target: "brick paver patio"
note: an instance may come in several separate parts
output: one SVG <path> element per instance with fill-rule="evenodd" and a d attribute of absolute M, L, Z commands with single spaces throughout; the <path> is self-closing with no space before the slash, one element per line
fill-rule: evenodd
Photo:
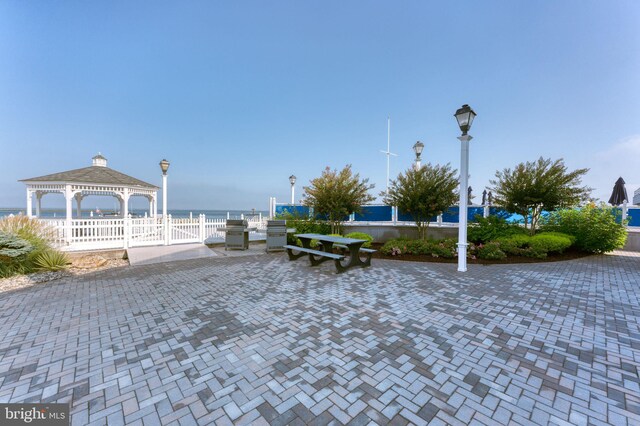
<path fill-rule="evenodd" d="M 425 264 L 374 260 L 372 268 L 352 270 L 338 276 L 330 263 L 311 269 L 305 260 L 290 263 L 284 254 L 193 260 L 105 271 L 0 295 L 0 402 L 71 402 L 72 424 L 328 424 L 561 424 L 640 424 L 640 257 L 623 253 L 559 263 L 488 266 L 471 265 L 467 274 L 456 273 L 454 264 Z"/>

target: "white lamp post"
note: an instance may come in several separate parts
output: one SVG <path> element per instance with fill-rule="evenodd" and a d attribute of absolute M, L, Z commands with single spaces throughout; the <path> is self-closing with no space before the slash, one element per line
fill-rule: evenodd
<path fill-rule="evenodd" d="M 467 218 L 468 194 L 467 190 L 468 186 L 469 154 L 469 141 L 473 138 L 467 134 L 476 115 L 476 113 L 466 104 L 455 112 L 455 117 L 463 134 L 458 138 L 461 142 L 461 159 L 460 182 L 459 229 L 458 254 L 458 272 L 465 272 L 467 269 Z"/>
<path fill-rule="evenodd" d="M 159 164 L 163 174 L 162 178 L 163 196 L 163 210 L 162 208 L 163 216 L 164 220 L 167 216 L 167 173 L 170 163 L 164 158 Z"/>
<path fill-rule="evenodd" d="M 424 147 L 423 143 L 419 141 L 418 141 L 414 144 L 413 149 L 414 151 L 416 156 L 415 163 L 415 169 L 418 170 L 421 168 L 421 155 L 423 151 Z"/>
<path fill-rule="evenodd" d="M 291 175 L 289 178 L 289 179 L 291 186 L 291 205 L 293 205 L 295 204 L 294 197 L 294 191 L 296 180 L 297 179 L 295 175 Z"/>

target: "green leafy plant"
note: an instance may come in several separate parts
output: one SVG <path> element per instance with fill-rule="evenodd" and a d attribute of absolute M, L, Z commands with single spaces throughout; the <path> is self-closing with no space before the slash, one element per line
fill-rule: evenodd
<path fill-rule="evenodd" d="M 468 227 L 468 240 L 477 244 L 484 244 L 491 241 L 497 240 L 498 238 L 507 237 L 518 234 L 525 234 L 526 230 L 517 224 L 509 223 L 504 217 L 492 215 L 485 218 L 479 215 L 475 215 L 475 222 Z"/>
<path fill-rule="evenodd" d="M 501 243 L 497 242 L 490 242 L 485 244 L 477 246 L 477 257 L 481 259 L 492 260 L 500 260 L 504 259 L 508 256 L 501 248 Z"/>
<path fill-rule="evenodd" d="M 421 239 L 427 239 L 427 231 L 431 218 L 445 211 L 458 200 L 457 185 L 458 187 L 457 171 L 452 169 L 449 164 L 443 166 L 427 164 L 419 169 L 411 168 L 399 175 L 396 180 L 392 181 L 387 192 L 380 193 L 384 198 L 384 203 L 389 206 L 397 206 L 400 211 L 410 214 L 418 228 L 418 233 Z"/>
<path fill-rule="evenodd" d="M 542 232 L 530 238 L 529 246 L 534 252 L 554 253 L 562 253 L 567 249 L 571 247 L 575 241 L 575 237 L 569 235 L 556 232 Z"/>
<path fill-rule="evenodd" d="M 383 254 L 392 256 L 403 255 L 428 255 L 434 257 L 452 258 L 456 256 L 456 242 L 454 239 L 434 240 L 421 240 L 423 239 L 412 240 L 401 238 L 387 241 L 380 250 Z"/>
<path fill-rule="evenodd" d="M 328 167 L 323 171 L 320 177 L 313 179 L 308 187 L 304 187 L 305 195 L 304 204 L 314 208 L 315 213 L 325 217 L 330 223 L 332 233 L 341 233 L 341 224 L 349 214 L 361 211 L 361 206 L 374 200 L 368 191 L 374 188 L 373 184 L 369 184 L 367 179 L 360 179 L 359 174 L 352 174 L 351 165 L 347 165 L 340 171 L 332 170 Z"/>
<path fill-rule="evenodd" d="M 559 232 L 575 236 L 575 247 L 582 251 L 593 253 L 602 253 L 609 252 L 624 246 L 627 236 L 627 232 L 624 225 L 616 222 L 616 213 L 608 206 L 601 204 L 600 206 L 588 205 L 580 209 L 567 209 L 554 212 L 549 215 L 542 226 L 542 230 Z"/>
<path fill-rule="evenodd" d="M 33 245 L 26 240 L 15 235 L 3 232 L 0 232 L 0 276 L 4 277 L 13 275 L 17 273 L 22 273 L 26 271 L 25 263 L 27 260 L 29 255 L 34 249 Z"/>
<path fill-rule="evenodd" d="M 370 248 L 373 240 L 372 236 L 368 234 L 360 232 L 352 232 L 344 236 L 348 238 L 359 239 L 364 239 L 368 241 L 364 243 L 362 247 L 366 248 Z"/>
<path fill-rule="evenodd" d="M 561 208 L 567 208 L 575 206 L 588 199 L 591 188 L 580 186 L 582 176 L 587 173 L 588 169 L 579 169 L 569 172 L 562 159 L 554 160 L 541 158 L 534 162 L 519 163 L 513 170 L 508 168 L 496 172 L 495 179 L 490 181 L 495 204 L 502 206 L 509 212 L 523 215 L 525 228 L 529 227 L 532 236 L 535 232 L 543 210 L 551 212 Z"/>
<path fill-rule="evenodd" d="M 34 263 L 37 267 L 39 269 L 54 271 L 62 270 L 66 268 L 69 262 L 69 260 L 65 253 L 60 252 L 55 250 L 47 250 L 42 252 L 34 259 Z"/>

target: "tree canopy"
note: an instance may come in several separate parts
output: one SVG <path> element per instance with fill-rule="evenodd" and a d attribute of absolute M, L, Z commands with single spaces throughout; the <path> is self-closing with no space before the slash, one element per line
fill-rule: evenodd
<path fill-rule="evenodd" d="M 315 213 L 324 216 L 331 224 L 331 233 L 339 233 L 342 221 L 351 213 L 360 211 L 361 206 L 374 200 L 368 191 L 374 188 L 374 184 L 369 184 L 367 179 L 360 179 L 359 174 L 353 174 L 351 165 L 347 165 L 340 171 L 332 170 L 328 167 L 323 171 L 321 176 L 312 180 L 309 187 L 304 187 L 305 194 L 304 204 L 313 208 Z"/>
<path fill-rule="evenodd" d="M 553 211 L 557 209 L 572 207 L 588 200 L 591 188 L 580 186 L 582 176 L 587 173 L 588 169 L 579 169 L 569 172 L 562 159 L 553 160 L 540 157 L 537 161 L 518 164 L 514 169 L 507 168 L 501 171 L 496 171 L 495 178 L 490 181 L 494 204 L 502 206 L 509 212 L 519 214 L 524 217 L 525 227 L 529 226 L 529 217 L 531 217 L 530 228 L 530 233 L 534 234 L 542 211 Z"/>
<path fill-rule="evenodd" d="M 425 239 L 428 226 L 432 217 L 444 212 L 447 208 L 457 202 L 459 196 L 456 190 L 458 186 L 457 171 L 452 169 L 449 164 L 443 166 L 427 164 L 417 170 L 413 167 L 401 174 L 390 184 L 388 193 L 382 193 L 385 205 L 396 206 L 402 211 L 410 215 L 416 223 L 420 237 Z"/>

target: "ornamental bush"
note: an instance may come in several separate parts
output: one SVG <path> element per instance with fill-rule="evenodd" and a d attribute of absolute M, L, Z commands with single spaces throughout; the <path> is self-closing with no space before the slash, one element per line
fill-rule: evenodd
<path fill-rule="evenodd" d="M 454 239 L 434 240 L 412 240 L 404 238 L 400 238 L 387 241 L 380 250 L 383 254 L 392 256 L 403 255 L 428 255 L 434 257 L 453 258 L 457 255 L 456 248 L 456 242 Z"/>
<path fill-rule="evenodd" d="M 501 243 L 493 241 L 495 242 L 489 242 L 483 245 L 478 246 L 477 251 L 477 257 L 481 259 L 492 260 L 500 260 L 504 259 L 508 256 L 501 248 Z"/>
<path fill-rule="evenodd" d="M 551 213 L 546 219 L 542 227 L 543 231 L 553 231 L 571 235 L 575 237 L 575 247 L 582 251 L 593 253 L 602 253 L 609 252 L 624 246 L 627 236 L 627 232 L 623 225 L 616 222 L 616 215 L 610 207 L 602 204 L 597 207 L 593 205 L 586 206 L 580 209 L 571 209 L 561 210 Z"/>
<path fill-rule="evenodd" d="M 5 277 L 20 273 L 26 272 L 25 262 L 27 262 L 28 256 L 34 249 L 33 245 L 26 240 L 14 235 L 3 232 L 0 232 L 0 277 Z"/>
<path fill-rule="evenodd" d="M 529 243 L 529 247 L 538 252 L 553 253 L 562 253 L 567 249 L 572 246 L 576 239 L 575 237 L 566 234 L 555 232 L 544 232 L 536 235 L 531 238 Z"/>
<path fill-rule="evenodd" d="M 502 237 L 508 237 L 515 235 L 524 234 L 528 232 L 517 224 L 510 223 L 503 217 L 493 215 L 486 218 L 476 214 L 475 218 L 475 222 L 468 227 L 468 241 L 478 244 L 484 244 Z"/>
<path fill-rule="evenodd" d="M 368 241 L 364 243 L 362 247 L 366 248 L 370 248 L 373 240 L 372 236 L 368 234 L 360 232 L 353 232 L 346 235 L 344 236 L 347 238 L 360 239 L 364 239 Z"/>

